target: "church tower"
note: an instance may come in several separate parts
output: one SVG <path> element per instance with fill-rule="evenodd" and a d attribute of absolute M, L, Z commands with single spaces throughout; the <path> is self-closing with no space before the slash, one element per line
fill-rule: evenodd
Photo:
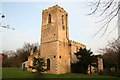
<path fill-rule="evenodd" d="M 70 71 L 70 53 L 69 40 L 68 23 L 68 13 L 62 8 L 57 5 L 54 6 L 47 9 L 43 10 L 42 15 L 42 21 L 41 38 L 41 43 L 40 54 L 41 52 L 40 56 L 45 58 L 45 60 L 47 64 L 47 72 L 49 73 L 56 74 L 69 73 Z"/>

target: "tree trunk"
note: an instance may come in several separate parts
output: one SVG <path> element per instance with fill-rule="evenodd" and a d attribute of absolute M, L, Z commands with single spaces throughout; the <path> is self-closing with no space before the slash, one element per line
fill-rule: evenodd
<path fill-rule="evenodd" d="M 91 70 L 91 64 L 90 67 L 90 75 L 92 73 Z"/>
<path fill-rule="evenodd" d="M 119 72 L 119 65 L 116 65 L 117 69 L 117 72 Z"/>

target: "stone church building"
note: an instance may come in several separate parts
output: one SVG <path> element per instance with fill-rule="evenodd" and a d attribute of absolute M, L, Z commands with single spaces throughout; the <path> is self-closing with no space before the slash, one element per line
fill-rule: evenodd
<path fill-rule="evenodd" d="M 49 7 L 49 8 L 42 11 L 42 18 L 41 35 L 41 40 L 40 51 L 40 55 L 38 56 L 39 53 L 35 53 L 31 52 L 31 54 L 28 59 L 27 63 L 27 67 L 32 66 L 33 62 L 33 57 L 44 57 L 45 61 L 47 65 L 46 68 L 47 66 L 48 71 L 45 72 L 48 73 L 57 74 L 70 73 L 71 71 L 71 63 L 75 63 L 77 60 L 77 59 L 74 53 L 75 53 L 81 48 L 86 48 L 86 46 L 80 43 L 70 40 L 69 39 L 69 35 L 68 18 L 68 13 L 62 8 L 57 5 L 56 5 L 52 7 Z M 32 69 L 28 68 L 27 69 L 28 71 L 32 71 Z"/>

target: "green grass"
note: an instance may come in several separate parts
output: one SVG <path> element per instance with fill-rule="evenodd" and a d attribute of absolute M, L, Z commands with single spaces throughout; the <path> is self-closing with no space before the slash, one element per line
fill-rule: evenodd
<path fill-rule="evenodd" d="M 5 78 L 34 78 L 35 74 L 34 74 L 31 72 L 24 71 L 20 71 L 19 68 L 2 68 L 2 77 Z"/>
<path fill-rule="evenodd" d="M 19 68 L 6 68 L 4 67 L 2 71 L 3 72 L 2 75 L 3 78 L 35 78 L 35 73 L 24 71 L 20 71 Z M 108 76 L 94 75 L 80 74 L 68 73 L 70 74 L 44 74 L 44 76 L 42 77 L 47 78 L 118 78 L 116 77 Z"/>

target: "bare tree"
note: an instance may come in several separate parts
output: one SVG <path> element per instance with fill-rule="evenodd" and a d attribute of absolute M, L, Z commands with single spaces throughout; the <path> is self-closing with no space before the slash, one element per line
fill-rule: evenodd
<path fill-rule="evenodd" d="M 115 40 L 116 41 L 108 42 L 108 46 L 106 48 L 102 49 L 100 50 L 102 50 L 104 54 L 103 57 L 105 64 L 105 66 L 111 68 L 111 67 L 115 67 L 118 72 L 120 69 L 120 46 L 119 42 L 118 42 Z"/>
<path fill-rule="evenodd" d="M 91 13 L 87 14 L 90 15 L 92 15 L 96 13 L 97 13 L 97 15 L 102 17 L 102 19 L 97 22 L 102 22 L 101 27 L 94 35 L 95 37 L 98 33 L 102 32 L 102 35 L 99 37 L 102 37 L 104 35 L 108 28 L 110 24 L 114 19 L 115 18 L 118 16 L 120 8 L 120 4 L 117 4 L 119 3 L 115 1 L 117 0 L 95 0 L 94 2 L 90 2 L 90 5 L 89 6 L 91 9 L 92 10 Z M 109 33 L 109 34 L 113 32 L 114 29 L 116 29 L 118 27 L 117 24 L 116 25 L 113 30 L 112 29 Z"/>
<path fill-rule="evenodd" d="M 26 51 L 31 52 L 29 51 L 34 50 L 34 52 L 39 50 L 39 44 L 37 43 L 24 43 L 23 47 L 24 51 Z"/>
<path fill-rule="evenodd" d="M 32 52 L 36 52 L 39 51 L 39 44 L 37 43 L 24 43 L 23 48 L 18 49 L 16 53 L 17 53 L 17 54 L 21 60 L 23 62 L 28 60 L 28 56 L 30 56 L 31 50 L 35 50 Z"/>
<path fill-rule="evenodd" d="M 6 57 L 4 57 L 3 63 L 3 67 L 4 66 L 8 67 L 7 66 L 11 67 L 12 66 L 16 67 L 21 66 L 22 63 L 28 60 L 28 56 L 29 58 L 31 51 L 30 53 L 31 49 L 35 52 L 39 51 L 39 44 L 37 43 L 24 43 L 23 47 L 18 49 L 15 51 L 4 51 L 1 53 L 8 56 Z"/>

